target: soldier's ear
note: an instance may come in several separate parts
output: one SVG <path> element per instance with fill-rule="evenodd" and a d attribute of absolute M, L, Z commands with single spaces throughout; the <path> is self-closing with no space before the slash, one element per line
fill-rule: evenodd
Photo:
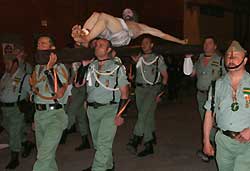
<path fill-rule="evenodd" d="M 150 47 L 153 48 L 154 44 L 155 43 L 151 42 Z"/>
<path fill-rule="evenodd" d="M 109 47 L 107 51 L 109 54 L 112 50 L 112 48 Z"/>
<path fill-rule="evenodd" d="M 245 57 L 244 60 L 244 64 L 246 64 L 248 60 L 248 57 Z"/>

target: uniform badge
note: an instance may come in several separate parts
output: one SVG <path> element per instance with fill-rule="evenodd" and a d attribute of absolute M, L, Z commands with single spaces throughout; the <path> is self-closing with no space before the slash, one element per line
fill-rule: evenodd
<path fill-rule="evenodd" d="M 95 87 L 99 87 L 100 84 L 96 81 L 95 82 Z M 99 73 L 98 75 L 97 73 L 97 79 L 101 78 L 100 77 Z"/>
<path fill-rule="evenodd" d="M 95 85 L 95 87 L 99 87 L 99 84 L 96 80 Z"/>
<path fill-rule="evenodd" d="M 13 92 L 15 92 L 18 84 L 19 84 L 20 80 L 19 78 L 15 77 L 12 83 L 13 88 Z"/>
<path fill-rule="evenodd" d="M 234 111 L 234 112 L 239 110 L 239 106 L 238 102 L 233 102 L 231 105 L 231 110 Z"/>
<path fill-rule="evenodd" d="M 153 67 L 151 71 L 152 75 L 154 75 L 155 71 L 155 69 Z"/>
<path fill-rule="evenodd" d="M 248 108 L 250 107 L 250 88 L 243 88 L 243 92 L 244 96 L 246 102 L 245 107 Z"/>
<path fill-rule="evenodd" d="M 107 87 L 109 87 L 109 80 L 106 80 L 105 85 Z"/>
<path fill-rule="evenodd" d="M 219 62 L 215 61 L 214 61 L 210 64 L 213 66 L 219 67 L 217 66 L 219 66 Z"/>

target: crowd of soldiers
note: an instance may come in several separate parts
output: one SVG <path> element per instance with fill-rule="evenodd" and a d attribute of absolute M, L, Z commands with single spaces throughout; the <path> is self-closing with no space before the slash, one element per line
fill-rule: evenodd
<path fill-rule="evenodd" d="M 19 154 L 21 151 L 23 157 L 27 157 L 36 143 L 37 153 L 37 159 L 33 167 L 33 171 L 46 170 L 57 170 L 55 155 L 57 147 L 59 143 L 65 143 L 67 135 L 72 129 L 75 122 L 79 125 L 79 131 L 82 138 L 82 143 L 74 149 L 77 151 L 90 148 L 90 145 L 88 133 L 90 128 L 93 145 L 96 150 L 93 165 L 85 170 L 110 170 L 114 169 L 112 156 L 112 145 L 116 133 L 117 127 L 124 122 L 123 114 L 129 102 L 128 98 L 129 94 L 129 84 L 126 73 L 126 69 L 122 64 L 121 59 L 115 56 L 110 41 L 103 39 L 99 39 L 92 41 L 95 52 L 93 59 L 74 63 L 69 69 L 63 64 L 58 64 L 56 54 L 50 53 L 50 59 L 46 65 L 36 65 L 33 70 L 29 64 L 19 59 L 20 53 L 23 53 L 24 49 L 17 46 L 13 54 L 4 55 L 5 72 L 1 79 L 1 93 L 0 93 L 2 116 L 2 125 L 9 135 L 9 144 L 11 155 L 10 162 L 7 164 L 6 169 L 15 169 L 19 164 Z M 138 145 L 142 142 L 142 138 L 144 138 L 145 149 L 138 154 L 139 158 L 153 153 L 153 145 L 156 142 L 154 116 L 157 104 L 163 94 L 167 84 L 167 69 L 163 57 L 153 52 L 154 43 L 152 37 L 146 36 L 141 42 L 142 53 L 132 58 L 137 62 L 136 83 L 136 87 L 138 115 L 138 120 L 135 126 L 132 138 L 127 145 L 129 151 L 136 155 Z M 37 50 L 46 50 L 55 49 L 54 41 L 49 35 L 41 35 L 37 40 Z M 25 110 L 21 110 L 21 105 L 26 105 L 26 103 L 20 103 L 27 100 L 34 102 L 35 111 L 34 120 L 27 120 L 28 116 Z M 31 123 L 35 132 L 36 141 L 32 142 L 27 139 L 27 134 L 31 132 Z"/>

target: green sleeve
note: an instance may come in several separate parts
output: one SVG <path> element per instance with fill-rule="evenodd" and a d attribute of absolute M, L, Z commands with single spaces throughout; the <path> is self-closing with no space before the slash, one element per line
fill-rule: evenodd
<path fill-rule="evenodd" d="M 126 71 L 124 65 L 121 65 L 119 69 L 118 76 L 118 87 L 122 87 L 128 85 L 129 83 L 127 79 Z"/>
<path fill-rule="evenodd" d="M 62 83 L 63 84 L 68 83 L 69 75 L 68 71 L 65 66 L 64 64 L 60 64 L 58 65 L 57 66 L 57 74 L 59 78 Z"/>
<path fill-rule="evenodd" d="M 23 88 L 22 88 L 25 93 L 30 94 L 31 92 L 31 88 L 29 82 L 30 76 L 31 75 L 27 74 L 24 81 L 23 86 Z"/>
<path fill-rule="evenodd" d="M 163 57 L 161 56 L 160 55 L 158 63 L 159 71 L 161 72 L 162 71 L 166 71 L 167 70 L 167 66 L 165 62 Z"/>

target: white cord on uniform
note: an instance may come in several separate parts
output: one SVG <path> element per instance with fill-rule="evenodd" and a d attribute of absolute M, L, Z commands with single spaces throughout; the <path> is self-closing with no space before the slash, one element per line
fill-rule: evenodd
<path fill-rule="evenodd" d="M 146 62 L 143 57 L 140 57 L 139 61 L 138 62 L 136 67 L 138 67 L 136 68 L 140 67 L 141 73 L 143 78 L 145 82 L 151 85 L 154 85 L 154 82 L 152 82 L 146 79 L 145 75 L 144 74 L 143 67 L 142 63 L 148 66 L 153 64 L 158 60 L 159 56 L 156 56 L 154 60 L 150 62 Z M 158 82 L 160 78 L 160 72 L 158 72 L 158 74 L 156 82 Z"/>
<path fill-rule="evenodd" d="M 92 85 L 92 83 L 90 74 L 93 74 L 95 79 L 96 79 L 96 80 L 101 86 L 107 90 L 112 91 L 117 91 L 120 89 L 118 88 L 111 88 L 106 86 L 98 79 L 97 74 L 104 76 L 108 76 L 113 74 L 120 66 L 118 66 L 112 70 L 113 71 L 106 73 L 105 71 L 105 73 L 97 71 L 94 67 L 93 65 L 90 69 L 91 69 L 91 70 L 88 75 L 87 77 L 88 79 L 86 80 L 91 81 L 91 83 L 88 84 L 91 85 Z"/>

